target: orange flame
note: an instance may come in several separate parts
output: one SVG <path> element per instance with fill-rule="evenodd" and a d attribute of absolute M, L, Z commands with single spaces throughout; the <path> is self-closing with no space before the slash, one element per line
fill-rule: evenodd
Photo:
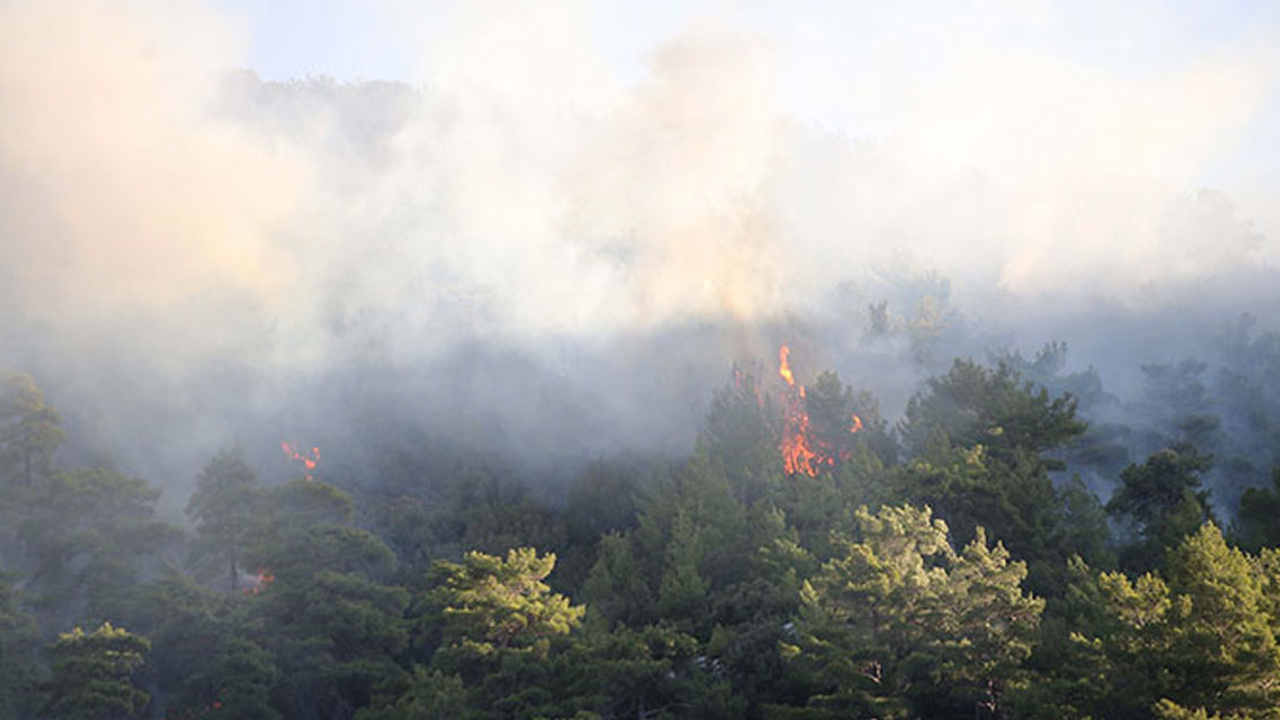
<path fill-rule="evenodd" d="M 257 594 L 264 589 L 275 580 L 275 577 L 268 568 L 259 568 L 257 572 L 254 586 L 244 590 L 244 594 Z"/>
<path fill-rule="evenodd" d="M 305 473 L 305 479 L 311 481 L 315 480 L 314 473 L 320 460 L 320 449 L 317 447 L 311 447 L 309 455 L 304 455 L 293 448 L 288 442 L 282 441 L 281 447 L 285 455 L 291 459 L 302 463 Z"/>
<path fill-rule="evenodd" d="M 780 349 L 779 374 L 788 385 L 783 397 L 783 423 L 780 449 L 783 459 L 785 472 L 790 476 L 801 473 L 815 478 L 822 465 L 835 466 L 838 460 L 848 459 L 848 450 L 834 450 L 812 437 L 810 431 L 810 419 L 807 411 L 805 386 L 796 384 L 789 363 L 790 348 L 784 344 Z M 862 421 L 857 415 L 853 415 L 849 433 L 858 433 L 862 428 Z"/>
<path fill-rule="evenodd" d="M 789 358 L 790 350 L 787 345 L 782 345 L 779 352 L 780 360 L 779 374 L 786 382 L 789 387 L 795 385 L 793 374 L 789 365 Z"/>

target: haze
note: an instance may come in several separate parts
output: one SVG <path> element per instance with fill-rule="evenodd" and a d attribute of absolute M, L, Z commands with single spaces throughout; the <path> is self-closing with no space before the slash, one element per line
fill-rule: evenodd
<path fill-rule="evenodd" d="M 1049 340 L 1069 343 L 1071 368 L 1097 367 L 1111 392 L 1136 395 L 1141 364 L 1205 356 L 1225 326 L 1250 313 L 1259 332 L 1275 329 L 1280 187 L 1280 11 L 1274 3 L 958 3 L 390 3 L 123 2 L 0 2 L 0 366 L 30 372 L 69 416 L 70 453 L 106 457 L 170 489 L 165 502 L 181 503 L 199 466 L 217 448 L 236 444 L 279 463 L 278 442 L 335 443 L 348 464 L 386 428 L 437 440 L 498 447 L 523 464 L 587 459 L 629 447 L 687 450 L 712 394 L 736 362 L 773 361 L 778 343 L 793 342 L 798 374 L 836 368 L 845 380 L 878 393 L 892 417 L 922 380 L 958 354 L 1031 353 Z M 928 324 L 937 337 L 927 358 L 903 336 L 873 338 L 873 305 L 883 302 L 898 330 Z"/>

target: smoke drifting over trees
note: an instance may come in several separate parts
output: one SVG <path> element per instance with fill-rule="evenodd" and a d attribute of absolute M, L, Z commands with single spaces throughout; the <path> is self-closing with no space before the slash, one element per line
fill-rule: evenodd
<path fill-rule="evenodd" d="M 301 80 L 266 82 L 243 70 L 244 40 L 232 17 L 204 4 L 13 3 L 4 8 L 0 186 L 4 262 L 0 314 L 4 364 L 33 371 L 53 394 L 76 395 L 96 451 L 180 485 L 208 446 L 259 441 L 242 430 L 331 434 L 352 425 L 362 397 L 444 434 L 501 436 L 520 453 L 590 456 L 628 446 L 687 442 L 713 387 L 733 360 L 770 356 L 779 342 L 808 333 L 811 354 L 886 397 L 891 410 L 950 356 L 1066 340 L 1077 367 L 1092 363 L 1116 391 L 1129 389 L 1139 365 L 1203 355 L 1204 337 L 1250 311 L 1268 328 L 1275 249 L 1264 231 L 1255 187 L 1237 197 L 1196 180 L 1253 120 L 1273 86 L 1274 58 L 1248 43 L 1186 59 L 1171 69 L 1123 78 L 1036 50 L 945 48 L 945 77 L 914 72 L 892 54 L 849 77 L 815 76 L 833 100 L 882 103 L 894 129 L 851 138 L 794 117 L 785 105 L 786 56 L 776 42 L 724 21 L 699 21 L 652 48 L 642 78 L 619 82 L 593 47 L 590 13 L 575 6 L 540 11 L 492 2 L 454 12 L 442 40 L 422 49 L 425 82 Z M 887 301 L 881 320 L 929 341 L 928 358 L 890 344 L 867 348 L 868 305 Z M 1015 13 L 1003 23 L 1035 23 Z"/>
<path fill-rule="evenodd" d="M 294 646 L 340 620 L 302 613 L 300 587 L 371 610 L 361 653 L 325 656 L 348 670 L 364 662 L 438 703 L 412 712 L 457 713 L 486 681 L 465 633 L 437 637 L 424 608 L 463 602 L 441 589 L 440 571 L 521 578 L 556 630 L 500 642 L 573 672 L 645 662 L 674 669 L 620 716 L 663 701 L 755 713 L 770 704 L 817 711 L 818 699 L 925 716 L 950 685 L 921 690 L 903 664 L 891 698 L 846 681 L 814 682 L 830 669 L 823 642 L 881 657 L 829 623 L 910 630 L 919 617 L 859 618 L 862 602 L 949 603 L 987 575 L 1019 620 L 980 657 L 953 657 L 944 638 L 902 642 L 936 660 L 964 706 L 1000 716 L 1030 671 L 1068 687 L 1074 666 L 1124 667 L 1132 647 L 1054 645 L 1036 626 L 1115 629 L 1135 596 L 1168 604 L 1203 591 L 1205 556 L 1237 570 L 1272 567 L 1280 451 L 1279 178 L 1253 155 L 1278 148 L 1280 18 L 1234 6 L 1215 23 L 1163 6 L 1149 24 L 1113 10 L 1034 3 L 916 4 L 905 10 L 709 8 L 618 64 L 622 7 L 487 0 L 439 8 L 397 30 L 414 41 L 415 67 L 401 78 L 275 78 L 256 67 L 248 13 L 228 1 L 0 1 L 0 370 L 7 370 L 0 414 L 0 478 L 28 490 L 0 512 L 39 498 L 36 526 L 3 527 L 0 547 L 24 547 L 0 577 L 0 617 L 21 652 L 58 641 L 70 659 L 114 642 L 141 654 L 147 642 L 100 624 L 135 604 L 136 586 L 164 596 L 156 617 L 138 619 L 157 652 L 209 676 L 247 666 L 243 711 L 267 718 L 302 696 L 312 717 L 333 697 L 365 709 L 395 704 L 358 671 L 334 686 Z M 781 344 L 813 398 L 791 397 L 792 410 L 841 435 L 820 484 L 785 485 L 769 386 Z M 191 632 L 218 643 L 197 663 L 179 609 L 262 589 L 258 615 L 212 614 Z M 1171 609 L 1132 637 L 1171 666 L 1191 655 L 1180 632 L 1203 618 Z M 843 598 L 839 583 L 867 579 L 866 556 L 901 565 L 922 582 Z M 199 705 L 211 691 L 157 671 L 145 680 L 160 702 Z M 63 567 L 60 516 L 91 537 Z M 1160 688 L 1131 702 L 1164 698 L 1206 707 L 1211 694 Z M 1123 689 L 1079 700 L 1080 715 L 1123 706 Z M 1085 54 L 1064 37 L 1115 23 Z M 1072 591 L 1115 615 L 1088 626 Z M 285 629 L 269 643 L 240 625 L 267 618 Z M 557 655 L 562 636 L 604 630 L 591 644 Z M 890 557 L 897 533 L 914 533 L 921 548 Z M 715 694 L 757 681 L 739 708 Z M 316 462 L 307 471 L 279 451 L 283 440 Z M 1260 690 L 1224 679 L 1245 707 Z M 39 708 L 0 701 L 0 716 Z M 779 642 L 801 663 L 783 671 Z M 121 681 L 129 706 L 148 702 Z M 370 12 L 414 15 L 389 2 Z M 132 559 L 96 572 L 119 552 Z"/>

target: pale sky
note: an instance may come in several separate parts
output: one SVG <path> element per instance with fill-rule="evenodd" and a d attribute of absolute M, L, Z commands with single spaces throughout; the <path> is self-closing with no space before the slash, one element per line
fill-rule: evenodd
<path fill-rule="evenodd" d="M 1144 79 L 1177 72 L 1199 62 L 1254 53 L 1273 76 L 1251 123 L 1240 133 L 1238 147 L 1204 166 L 1199 175 L 1207 186 L 1280 188 L 1280 100 L 1280 3 L 1270 0 L 1140 2 L 1008 0 L 984 2 L 769 2 L 762 0 L 730 0 L 615 2 L 543 3 L 548 12 L 565 12 L 565 6 L 590 18 L 591 39 L 600 60 L 622 84 L 645 78 L 650 51 L 691 23 L 710 18 L 760 34 L 781 54 L 781 92 L 787 109 L 798 118 L 858 139 L 887 137 L 895 132 L 905 110 L 898 102 L 894 87 L 944 76 L 956 56 L 976 48 L 1044 55 L 1118 79 Z M 247 42 L 249 63 L 263 78 L 284 79 L 321 75 L 343 80 L 384 79 L 420 83 L 430 76 L 431 47 L 450 37 L 452 18 L 463 4 L 446 0 L 415 2 L 389 0 L 217 0 Z"/>

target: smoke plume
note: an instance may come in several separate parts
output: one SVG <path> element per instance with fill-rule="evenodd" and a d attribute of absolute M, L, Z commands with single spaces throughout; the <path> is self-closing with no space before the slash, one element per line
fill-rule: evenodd
<path fill-rule="evenodd" d="M 205 456 L 236 442 L 264 455 L 281 440 L 355 442 L 394 427 L 439 438 L 485 442 L 550 463 L 636 446 L 680 448 L 690 444 L 709 396 L 735 360 L 772 357 L 779 341 L 793 342 L 800 372 L 835 366 L 851 383 L 879 391 L 890 413 L 950 356 L 1068 340 L 1076 364 L 1095 363 L 1118 391 L 1136 385 L 1139 364 L 1202 353 L 1221 324 L 1248 310 L 1266 317 L 1276 301 L 1274 187 L 1206 187 L 1205 174 L 1234 150 L 1276 94 L 1276 58 L 1265 41 L 1225 45 L 1170 67 L 1122 76 L 1045 49 L 944 43 L 937 66 L 921 70 L 883 39 L 844 72 L 814 65 L 809 92 L 840 108 L 881 108 L 861 136 L 802 117 L 789 99 L 804 31 L 783 40 L 720 17 L 696 21 L 649 50 L 641 78 L 621 77 L 602 54 L 591 9 L 582 4 L 465 3 L 422 49 L 422 81 L 263 80 L 248 66 L 245 29 L 212 3 L 53 1 L 0 3 L 0 363 L 34 373 L 87 441 L 82 454 L 102 453 L 180 494 Z M 877 334 L 871 306 L 886 301 L 880 321 L 898 334 Z M 1040 15 L 1013 13 L 1011 24 L 1044 22 Z"/>

